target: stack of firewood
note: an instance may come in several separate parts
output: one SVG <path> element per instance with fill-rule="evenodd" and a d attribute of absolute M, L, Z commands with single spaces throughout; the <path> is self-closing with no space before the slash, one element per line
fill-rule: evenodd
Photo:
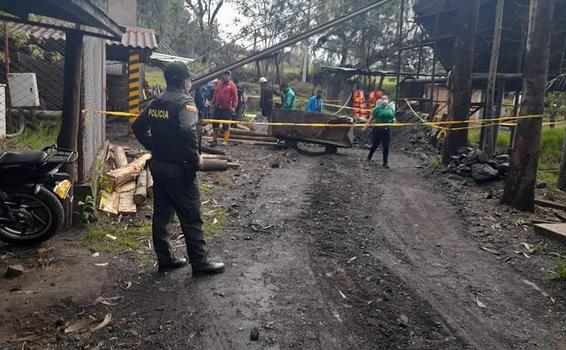
<path fill-rule="evenodd" d="M 129 164 L 126 150 L 122 147 L 115 145 L 109 148 L 108 160 L 112 159 L 114 168 L 105 174 L 101 183 L 101 192 L 99 210 L 116 215 L 121 214 L 135 214 L 137 211 L 137 206 L 143 204 L 148 197 L 152 197 L 153 193 L 153 178 L 147 166 L 147 164 L 151 157 L 149 153 L 132 151 L 131 155 L 137 157 Z M 231 169 L 238 168 L 239 164 L 235 162 L 228 156 L 222 155 L 202 154 L 203 165 L 199 171 L 224 171 Z"/>

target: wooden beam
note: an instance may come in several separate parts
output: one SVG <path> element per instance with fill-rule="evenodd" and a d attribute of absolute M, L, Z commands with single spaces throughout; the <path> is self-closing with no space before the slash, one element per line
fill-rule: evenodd
<path fill-rule="evenodd" d="M 63 87 L 63 104 L 61 122 L 61 128 L 57 140 L 57 145 L 62 148 L 77 151 L 77 147 L 79 123 L 79 117 L 81 110 L 81 86 L 82 74 L 81 76 L 82 60 L 83 34 L 71 30 L 67 35 L 65 43 L 64 80 Z M 64 167 L 66 172 L 69 173 L 71 181 L 75 181 L 75 168 L 74 164 L 69 164 Z"/>

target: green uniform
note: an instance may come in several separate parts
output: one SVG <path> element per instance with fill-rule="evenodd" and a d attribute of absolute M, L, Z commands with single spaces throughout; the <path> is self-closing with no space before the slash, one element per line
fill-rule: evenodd
<path fill-rule="evenodd" d="M 372 112 L 372 122 L 375 123 L 390 123 L 394 121 L 395 117 L 395 111 L 391 108 L 376 107 Z"/>
<path fill-rule="evenodd" d="M 283 102 L 282 109 L 295 109 L 296 107 L 296 102 L 295 95 L 294 91 L 290 88 L 289 87 L 286 93 L 285 93 Z"/>

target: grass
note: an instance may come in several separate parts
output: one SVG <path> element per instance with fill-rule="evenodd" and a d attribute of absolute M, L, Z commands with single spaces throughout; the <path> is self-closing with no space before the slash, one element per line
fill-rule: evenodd
<path fill-rule="evenodd" d="M 52 125 L 40 123 L 33 127 L 26 127 L 25 131 L 20 135 L 9 141 L 14 148 L 23 149 L 37 149 L 39 150 L 51 145 L 56 144 L 56 140 L 60 129 L 60 124 L 54 124 Z"/>
<path fill-rule="evenodd" d="M 566 259 L 560 258 L 557 262 L 555 266 L 553 271 L 555 275 L 555 279 L 559 280 L 566 281 Z"/>
<path fill-rule="evenodd" d="M 558 170 L 560 165 L 564 132 L 564 128 L 557 128 L 551 129 L 547 127 L 543 129 L 541 139 L 541 148 L 539 162 L 539 171 L 537 176 L 539 180 L 544 181 L 551 186 L 555 186 L 558 174 Z M 501 130 L 498 135 L 497 146 L 498 152 L 502 153 L 507 152 L 510 140 L 510 133 Z M 469 144 L 476 147 L 479 145 L 480 133 L 480 129 L 473 129 L 469 131 Z"/>
<path fill-rule="evenodd" d="M 86 247 L 92 251 L 109 254 L 116 255 L 131 251 L 138 251 L 143 247 L 147 246 L 147 242 L 151 239 L 151 223 L 146 223 L 140 226 L 119 226 L 109 227 L 95 226 L 88 228 L 87 233 L 84 239 Z"/>

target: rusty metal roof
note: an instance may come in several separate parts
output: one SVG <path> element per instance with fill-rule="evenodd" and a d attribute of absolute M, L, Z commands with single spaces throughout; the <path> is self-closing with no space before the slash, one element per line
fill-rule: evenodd
<path fill-rule="evenodd" d="M 156 49 L 158 45 L 154 30 L 152 29 L 136 27 L 126 27 L 126 31 L 122 35 L 121 41 L 115 41 L 107 40 L 106 43 L 110 46 L 121 46 L 129 48 L 144 49 L 148 49 L 152 50 Z M 48 28 L 18 23 L 10 24 L 14 29 L 21 31 L 34 38 L 49 40 L 65 40 L 66 36 L 64 31 Z"/>
<path fill-rule="evenodd" d="M 114 46 L 122 46 L 130 48 L 150 49 L 153 50 L 158 47 L 155 31 L 152 29 L 136 27 L 132 27 L 126 26 L 126 31 L 123 33 L 121 41 L 111 41 L 107 40 L 107 45 Z"/>

